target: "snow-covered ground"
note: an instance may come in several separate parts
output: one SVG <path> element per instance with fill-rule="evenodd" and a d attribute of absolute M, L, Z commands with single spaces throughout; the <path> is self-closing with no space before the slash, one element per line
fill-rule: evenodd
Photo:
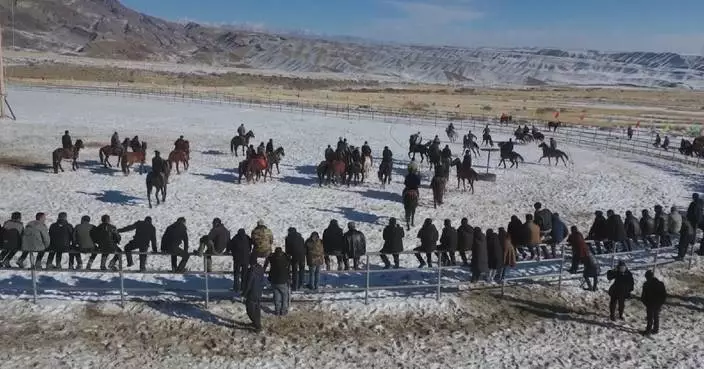
<path fill-rule="evenodd" d="M 16 123 L 2 123 L 0 170 L 0 221 L 19 209 L 27 220 L 36 212 L 45 211 L 52 222 L 60 211 L 67 211 L 72 223 L 86 213 L 96 220 L 108 213 L 118 228 L 151 214 L 159 233 L 179 216 L 186 216 L 192 244 L 207 231 L 213 217 L 220 217 L 233 232 L 240 228 L 250 230 L 260 218 L 274 231 L 276 246 L 281 246 L 288 227 L 294 226 L 306 237 L 313 231 L 322 231 L 333 217 L 343 225 L 354 220 L 367 237 L 369 251 L 382 248 L 381 231 L 389 217 L 403 218 L 400 196 L 408 135 L 420 130 L 424 138 L 443 135 L 443 127 L 415 126 L 303 114 L 125 98 L 19 91 L 13 93 L 13 107 L 20 118 Z M 242 307 L 225 300 L 208 311 L 180 302 L 129 303 L 123 312 L 107 302 L 96 306 L 74 301 L 82 296 L 52 291 L 52 287 L 99 287 L 118 282 L 114 274 L 39 273 L 40 297 L 61 298 L 65 301 L 43 300 L 38 307 L 13 298 L 25 295 L 31 281 L 26 273 L 0 272 L 0 289 L 7 300 L 0 311 L 6 322 L 5 338 L 22 336 L 5 349 L 13 360 L 1 365 L 25 367 L 30 356 L 41 367 L 58 362 L 60 366 L 145 367 L 144 361 L 157 366 L 206 366 L 213 356 L 212 366 L 301 367 L 379 366 L 392 363 L 410 367 L 484 367 L 600 367 L 617 359 L 622 367 L 649 367 L 666 361 L 668 367 L 698 367 L 702 361 L 694 355 L 678 363 L 669 361 L 699 343 L 689 337 L 678 344 L 667 339 L 684 339 L 685 332 L 670 332 L 657 339 L 658 345 L 673 347 L 658 356 L 651 341 L 633 337 L 631 333 L 605 328 L 602 317 L 582 317 L 584 311 L 602 314 L 604 294 L 587 294 L 569 282 L 567 299 L 578 302 L 573 307 L 539 285 L 509 290 L 515 301 L 497 303 L 493 292 L 445 297 L 439 304 L 427 299 L 412 299 L 405 293 L 383 293 L 388 297 L 364 307 L 356 294 L 335 294 L 335 301 L 318 301 L 332 294 L 295 297 L 310 302 L 296 305 L 290 318 L 267 320 L 267 338 L 232 330 L 230 320 L 245 322 Z M 497 156 L 492 156 L 491 171 L 497 173 L 497 182 L 477 182 L 475 195 L 457 189 L 453 180 L 444 205 L 433 210 L 429 189 L 422 190 L 416 225 L 431 216 L 439 229 L 444 218 L 452 219 L 456 226 L 465 215 L 472 225 L 484 228 L 506 226 L 511 215 L 531 213 L 535 200 L 560 213 L 565 221 L 587 231 L 594 210 L 638 211 L 656 204 L 686 206 L 691 192 L 702 190 L 698 173 L 625 154 L 601 153 L 563 144 L 574 163 L 566 167 L 536 163 L 540 152 L 534 144 L 516 147 L 527 161 L 519 169 L 497 170 Z M 138 135 L 154 149 L 167 153 L 180 134 L 191 142 L 191 170 L 172 177 L 166 204 L 148 209 L 143 175 L 133 173 L 126 177 L 116 169 L 107 171 L 98 162 L 98 147 L 107 144 L 114 130 L 122 137 Z M 375 179 L 357 187 L 318 187 L 315 170 L 328 143 L 333 145 L 341 135 L 357 146 L 367 140 L 377 156 L 386 145 L 396 154 L 394 182 L 383 190 Z M 236 184 L 237 159 L 229 154 L 229 141 L 240 122 L 256 133 L 255 145 L 270 138 L 287 150 L 279 174 L 266 183 Z M 60 145 L 60 137 L 66 129 L 90 145 L 80 156 L 80 171 L 54 174 L 49 170 L 51 151 Z M 202 278 L 191 276 L 129 274 L 125 279 L 126 288 L 200 288 Z M 324 277 L 325 286 L 358 286 L 360 279 L 353 273 Z M 574 319 L 553 320 L 554 309 L 538 303 L 580 311 L 564 313 Z M 230 285 L 229 275 L 212 278 L 210 287 L 227 289 Z M 150 269 L 168 269 L 168 258 L 152 257 Z M 414 248 L 416 227 L 406 235 L 405 248 Z M 409 254 L 401 260 L 404 268 L 417 266 Z M 396 282 L 415 276 L 410 271 L 391 278 Z M 644 366 L 632 361 L 647 352 L 649 360 Z M 228 270 L 227 260 L 218 259 L 215 269 Z M 694 321 L 684 314 L 678 322 L 681 328 Z M 190 269 L 200 269 L 200 258 L 193 258 Z M 482 172 L 486 155 L 474 160 Z M 82 292 L 92 300 L 111 297 Z M 643 315 L 632 302 L 631 316 Z M 164 292 L 159 299 L 184 295 Z M 676 277 L 688 274 L 673 266 Z M 672 308 L 679 313 L 690 312 L 683 307 Z M 450 145 L 459 154 L 460 145 Z"/>

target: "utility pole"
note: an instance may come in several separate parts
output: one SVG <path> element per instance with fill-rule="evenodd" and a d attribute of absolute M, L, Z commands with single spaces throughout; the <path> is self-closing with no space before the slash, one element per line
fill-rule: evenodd
<path fill-rule="evenodd" d="M 2 36 L 2 27 L 0 24 L 0 119 L 4 119 L 9 118 L 15 121 L 15 117 L 12 110 L 7 102 L 7 94 L 5 80 L 5 71 L 3 51 Z M 8 109 L 11 115 L 6 114 Z"/>

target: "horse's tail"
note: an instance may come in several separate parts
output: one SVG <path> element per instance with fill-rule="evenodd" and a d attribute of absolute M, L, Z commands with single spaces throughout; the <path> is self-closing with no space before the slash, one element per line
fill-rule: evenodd
<path fill-rule="evenodd" d="M 561 156 L 565 158 L 564 159 L 568 161 L 570 160 L 567 154 L 566 153 L 561 151 Z"/>
<path fill-rule="evenodd" d="M 520 154 L 516 153 L 516 157 L 522 161 L 520 162 L 524 162 L 524 159 Z"/>
<path fill-rule="evenodd" d="M 100 149 L 99 150 L 99 155 L 100 163 L 103 164 L 104 162 L 104 153 L 102 148 Z"/>
<path fill-rule="evenodd" d="M 59 160 L 60 160 L 59 156 L 55 150 L 53 153 L 52 151 L 52 163 L 53 169 L 55 173 L 58 173 Z"/>
<path fill-rule="evenodd" d="M 231 146 L 230 144 L 231 152 L 232 153 L 236 152 L 235 151 L 236 145 L 235 146 L 236 140 L 234 137 L 231 141 Z"/>

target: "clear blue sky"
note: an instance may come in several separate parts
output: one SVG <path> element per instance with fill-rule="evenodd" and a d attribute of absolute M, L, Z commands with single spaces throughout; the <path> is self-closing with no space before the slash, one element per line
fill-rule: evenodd
<path fill-rule="evenodd" d="M 125 5 L 148 14 L 173 20 L 191 20 L 204 23 L 244 24 L 274 30 L 300 30 L 329 35 L 346 35 L 389 41 L 466 46 L 551 46 L 575 49 L 674 51 L 700 55 L 704 53 L 704 0 L 246 0 L 121 0 Z"/>

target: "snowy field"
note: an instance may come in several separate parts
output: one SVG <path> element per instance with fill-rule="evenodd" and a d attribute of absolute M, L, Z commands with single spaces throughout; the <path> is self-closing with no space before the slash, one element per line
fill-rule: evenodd
<path fill-rule="evenodd" d="M 390 217 L 403 218 L 400 200 L 408 136 L 419 130 L 426 140 L 438 134 L 444 139 L 444 127 L 413 126 L 303 114 L 125 98 L 19 91 L 12 94 L 13 107 L 20 118 L 16 123 L 2 123 L 0 170 L 0 220 L 6 220 L 12 211 L 22 211 L 26 220 L 39 210 L 47 213 L 51 223 L 60 211 L 66 211 L 74 224 L 86 213 L 95 220 L 107 213 L 119 228 L 151 214 L 159 234 L 179 216 L 186 216 L 192 245 L 208 231 L 212 218 L 219 217 L 233 233 L 239 228 L 251 230 L 260 218 L 274 231 L 276 246 L 282 245 L 288 227 L 294 226 L 306 237 L 313 231 L 321 232 L 334 217 L 343 225 L 353 220 L 367 237 L 370 252 L 382 247 L 381 230 Z M 628 323 L 613 331 L 603 318 L 605 293 L 588 294 L 571 281 L 562 297 L 538 284 L 509 290 L 509 302 L 498 302 L 495 292 L 467 293 L 445 297 L 440 302 L 392 292 L 364 307 L 356 294 L 336 294 L 337 301 L 318 301 L 331 295 L 293 297 L 307 302 L 294 305 L 291 317 L 277 319 L 265 316 L 267 335 L 255 336 L 238 329 L 246 320 L 242 307 L 223 299 L 208 311 L 177 300 L 179 293 L 156 296 L 173 301 L 157 302 L 144 295 L 147 303 L 129 303 L 124 311 L 108 302 L 96 305 L 78 301 L 82 296 L 51 291 L 51 286 L 99 287 L 116 281 L 114 274 L 38 273 L 42 296 L 60 300 L 43 300 L 37 307 L 15 297 L 27 297 L 28 274 L 0 271 L 0 292 L 5 300 L 0 311 L 5 329 L 0 335 L 14 343 L 1 349 L 14 360 L 3 362 L 0 367 L 52 366 L 67 367 L 334 367 L 387 367 L 390 363 L 400 367 L 602 367 L 608 363 L 625 368 L 648 367 L 694 368 L 703 365 L 700 357 L 702 325 L 691 313 L 702 311 L 702 293 L 701 267 L 697 265 L 694 278 L 677 266 L 667 267 L 668 279 L 687 302 L 669 309 L 667 320 L 677 313 L 679 331 L 670 331 L 652 341 L 633 334 L 645 312 L 632 301 Z M 536 163 L 540 152 L 534 145 L 516 146 L 527 162 L 518 169 L 495 169 L 498 159 L 493 155 L 490 170 L 498 175 L 496 183 L 476 182 L 474 195 L 458 190 L 453 179 L 444 205 L 433 210 L 430 189 L 423 189 L 415 227 L 406 235 L 405 249 L 415 247 L 415 233 L 425 217 L 432 217 L 438 229 L 447 217 L 457 226 L 463 216 L 482 229 L 506 226 L 511 215 L 532 214 L 532 204 L 538 200 L 586 233 L 595 209 L 638 212 L 656 204 L 686 206 L 693 191 L 703 191 L 699 174 L 680 167 L 658 163 L 636 156 L 605 154 L 562 144 L 574 163 L 566 167 Z M 114 130 L 123 138 L 137 135 L 154 149 L 167 153 L 180 134 L 191 142 L 191 170 L 172 176 L 166 203 L 152 209 L 147 206 L 144 176 L 105 169 L 98 163 L 98 147 L 107 144 Z M 324 148 L 342 136 L 357 147 L 367 140 L 377 157 L 385 145 L 395 153 L 394 183 L 382 190 L 375 177 L 358 187 L 318 187 L 315 166 L 322 160 Z M 229 142 L 240 122 L 256 133 L 255 145 L 270 138 L 287 151 L 279 174 L 266 183 L 236 184 L 238 159 L 229 154 Z M 52 174 L 49 157 L 66 129 L 90 145 L 80 156 L 80 171 Z M 188 288 L 202 283 L 195 276 L 127 275 L 126 287 Z M 352 275 L 324 276 L 323 285 L 359 285 L 359 277 Z M 168 258 L 152 257 L 149 269 L 168 269 Z M 211 280 L 212 288 L 230 288 L 229 275 Z M 415 268 L 416 260 L 408 254 L 402 260 L 402 267 Z M 485 171 L 486 155 L 474 160 L 478 171 Z M 216 261 L 216 269 L 229 270 L 228 258 Z M 84 294 L 91 299 L 114 300 L 114 296 Z M 192 258 L 190 269 L 201 269 L 201 258 Z M 409 277 L 401 273 L 393 282 Z M 450 146 L 459 155 L 460 145 Z M 381 264 L 373 257 L 374 269 Z M 508 139 L 495 134 L 494 140 Z"/>

